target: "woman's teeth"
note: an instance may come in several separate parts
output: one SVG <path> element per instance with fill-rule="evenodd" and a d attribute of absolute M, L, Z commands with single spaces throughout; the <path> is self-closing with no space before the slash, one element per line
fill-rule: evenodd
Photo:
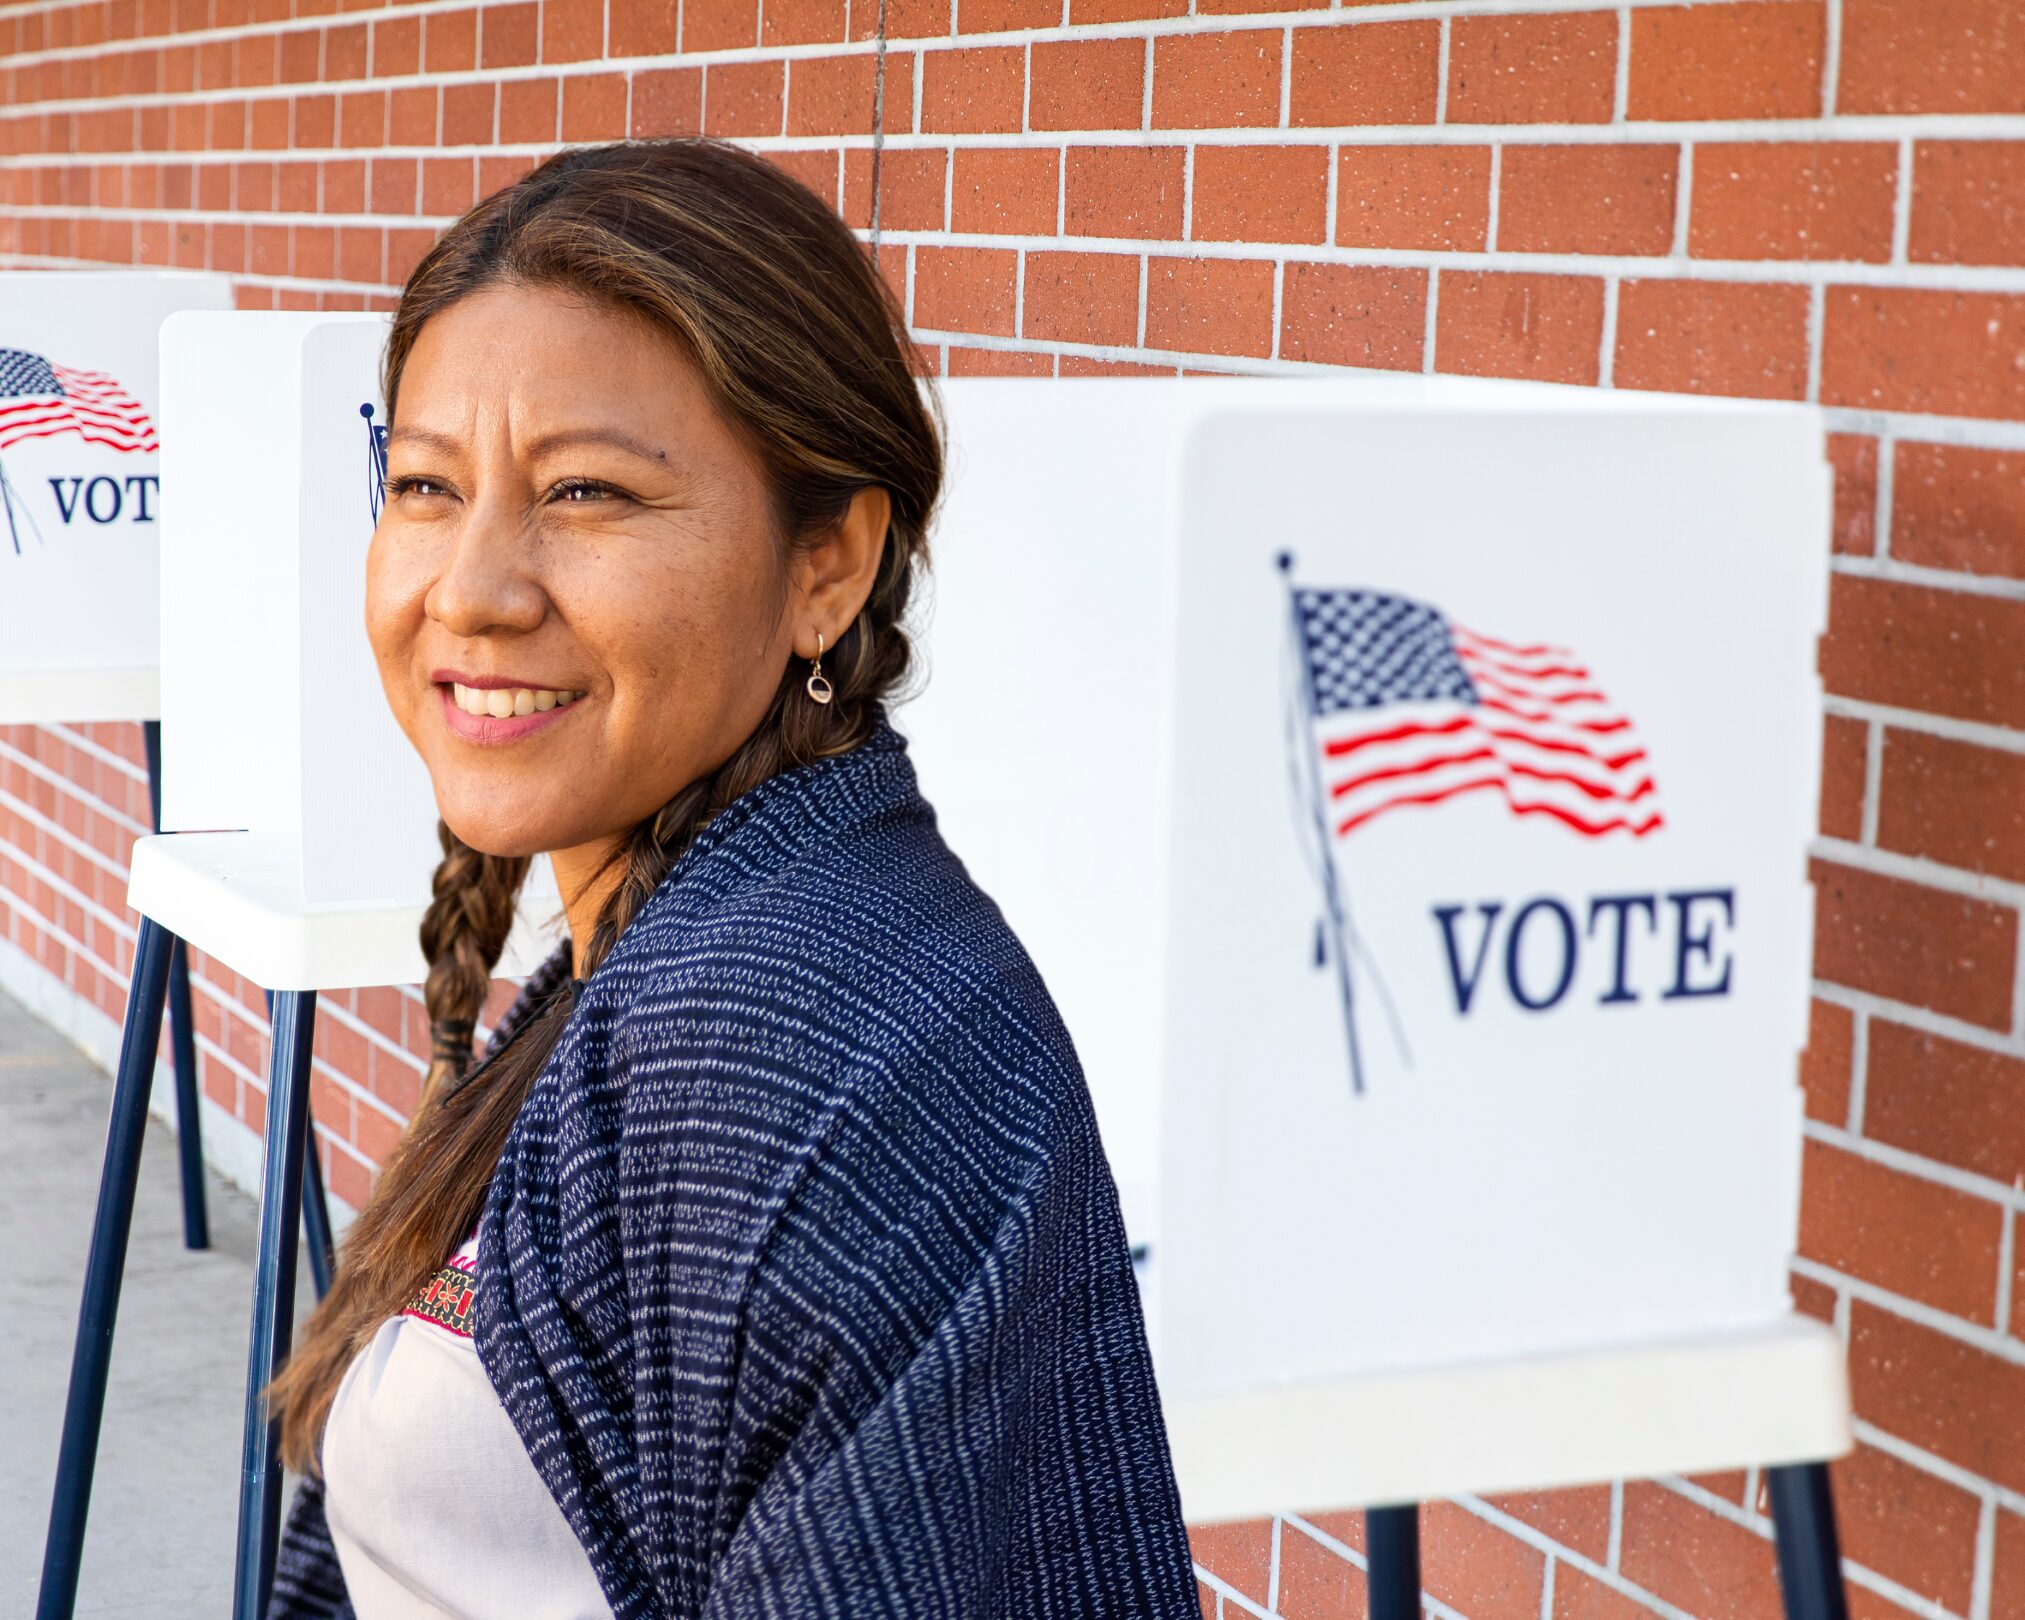
<path fill-rule="evenodd" d="M 520 688 L 477 688 L 453 682 L 453 700 L 461 710 L 472 715 L 502 718 L 527 715 L 569 705 L 588 693 L 581 691 Z"/>

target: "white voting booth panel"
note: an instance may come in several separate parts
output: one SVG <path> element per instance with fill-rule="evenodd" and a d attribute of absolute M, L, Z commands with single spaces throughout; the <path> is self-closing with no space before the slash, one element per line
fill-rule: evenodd
<path fill-rule="evenodd" d="M 154 719 L 158 713 L 157 537 L 162 508 L 158 484 L 159 401 L 156 342 L 163 318 L 178 310 L 231 308 L 229 277 L 179 272 L 0 272 L 0 724 Z"/>
<path fill-rule="evenodd" d="M 1145 1300 L 1187 1510 L 1196 1519 L 1840 1454 L 1849 1442 L 1840 1349 L 1832 1333 L 1792 1316 L 1785 1275 L 1795 1241 L 1811 903 L 1804 858 L 1816 811 L 1829 488 L 1819 416 L 1809 409 L 1456 380 L 1360 379 L 949 379 L 950 485 L 935 537 L 924 694 L 898 712 L 946 835 L 1028 945 L 1078 1044 L 1134 1241 L 1150 1245 Z"/>
<path fill-rule="evenodd" d="M 379 374 L 387 317 L 247 312 L 176 316 L 161 331 L 165 420 L 162 612 L 163 836 L 139 842 L 129 892 L 134 906 L 271 989 L 318 989 L 421 981 L 427 970 L 416 935 L 438 857 L 435 802 L 427 772 L 389 712 L 364 627 L 365 559 L 374 525 L 372 429 L 382 421 Z M 552 873 L 545 858 L 534 862 L 499 972 L 524 975 L 547 954 L 564 930 Z"/>

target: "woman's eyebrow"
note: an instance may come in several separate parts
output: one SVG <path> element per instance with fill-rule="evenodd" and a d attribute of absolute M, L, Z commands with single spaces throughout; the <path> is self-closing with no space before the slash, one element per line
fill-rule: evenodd
<path fill-rule="evenodd" d="M 589 445 L 602 445 L 618 449 L 649 461 L 666 462 L 667 453 L 617 429 L 587 429 L 557 430 L 534 439 L 525 448 L 530 457 L 538 458 L 561 448 Z"/>

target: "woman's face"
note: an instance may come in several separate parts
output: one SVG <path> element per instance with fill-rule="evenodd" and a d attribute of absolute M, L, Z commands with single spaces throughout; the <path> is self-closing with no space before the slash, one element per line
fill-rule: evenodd
<path fill-rule="evenodd" d="M 367 627 L 391 710 L 430 770 L 440 814 L 467 845 L 499 856 L 551 851 L 597 854 L 731 754 L 764 717 L 791 653 L 814 654 L 818 628 L 833 643 L 867 596 L 878 558 L 861 533 L 779 575 L 761 471 L 717 411 L 682 346 L 641 317 L 552 289 L 500 284 L 465 297 L 423 325 L 403 372 L 387 450 L 390 493 L 368 554 Z M 879 505 L 873 539 L 882 543 L 887 507 Z"/>

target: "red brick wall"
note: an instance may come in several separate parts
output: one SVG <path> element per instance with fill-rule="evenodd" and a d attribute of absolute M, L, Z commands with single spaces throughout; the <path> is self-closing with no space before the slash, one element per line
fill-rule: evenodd
<path fill-rule="evenodd" d="M 1815 400 L 1830 410 L 1838 469 L 1816 990 L 1798 1299 L 1848 1335 L 1861 1448 L 1836 1470 L 1858 1617 L 2025 1617 L 2025 1291 L 2017 1229 L 2025 1188 L 2025 1043 L 2018 933 L 2025 883 L 2025 7 L 2016 0 L 1403 0 L 884 0 L 829 0 L 525 0 L 480 6 L 289 0 L 58 0 L 0 11 L 0 263 L 193 265 L 233 272 L 247 307 L 382 307 L 437 226 L 561 141 L 702 128 L 750 141 L 834 199 L 905 295 L 913 324 L 945 372 L 1258 371 L 1341 364 Z M 1483 1620 L 1769 1616 L 1776 1608 L 1768 1530 L 1755 1473 L 1440 1505 L 1428 1510 L 1426 1572 L 1437 1615 Z M 109 1018 L 119 1017 L 131 943 L 123 853 L 145 815 L 136 727 L 0 729 L 0 898 L 8 941 Z M 413 1098 L 426 1038 L 412 991 L 324 997 L 315 1106 L 332 1186 L 355 1203 Z M 1199 1530 L 1206 1613 L 1331 1617 L 1361 1608 L 1357 1519 L 1315 1514 Z M 257 1126 L 265 1031 L 258 989 L 203 962 L 197 994 L 208 1096 Z"/>

